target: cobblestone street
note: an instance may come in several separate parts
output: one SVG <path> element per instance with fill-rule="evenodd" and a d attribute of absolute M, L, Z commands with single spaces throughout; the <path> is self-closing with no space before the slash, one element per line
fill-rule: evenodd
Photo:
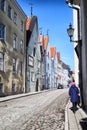
<path fill-rule="evenodd" d="M 64 118 L 64 114 L 65 108 L 68 98 L 67 88 L 62 90 L 56 90 L 50 91 L 43 93 L 29 96 L 21 98 L 6 102 L 2 103 L 0 103 L 0 130 L 64 130 L 64 122 L 65 122 Z"/>

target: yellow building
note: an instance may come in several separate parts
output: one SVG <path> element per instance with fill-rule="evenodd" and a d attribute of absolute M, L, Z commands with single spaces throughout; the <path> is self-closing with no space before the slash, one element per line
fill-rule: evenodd
<path fill-rule="evenodd" d="M 7 0 L 1 0 L 0 7 L 0 95 L 6 95 L 20 93 L 25 91 L 25 69 L 26 63 L 25 65 L 26 50 L 25 45 L 26 41 L 26 37 L 25 24 L 27 17 L 21 8 L 16 1 L 17 0 L 11 0 L 13 1 Z"/>

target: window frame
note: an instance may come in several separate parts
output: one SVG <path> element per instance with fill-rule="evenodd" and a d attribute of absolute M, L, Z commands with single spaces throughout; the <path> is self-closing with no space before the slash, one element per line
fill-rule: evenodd
<path fill-rule="evenodd" d="M 6 10 L 6 0 L 1 0 L 1 4 L 0 8 L 4 13 Z"/>
<path fill-rule="evenodd" d="M 36 52 L 36 47 L 34 47 L 33 50 L 33 55 L 35 58 Z"/>
<path fill-rule="evenodd" d="M 4 71 L 4 53 L 0 52 L 0 53 L 2 56 L 2 58 L 0 58 L 0 71 Z M 1 62 L 2 59 L 2 64 Z M 2 66 L 1 67 L 1 65 L 2 65 Z"/>
<path fill-rule="evenodd" d="M 24 43 L 22 39 L 20 42 L 20 53 L 24 54 Z"/>
<path fill-rule="evenodd" d="M 20 61 L 20 75 L 23 75 L 23 63 L 24 62 Z"/>
<path fill-rule="evenodd" d="M 13 20 L 16 25 L 17 23 L 17 13 L 15 11 L 14 14 Z"/>
<path fill-rule="evenodd" d="M 3 26 L 1 27 L 0 28 L 0 40 L 2 40 L 2 38 L 5 42 L 6 38 L 6 26 L 4 24 L 0 23 L 0 26 Z M 1 29 L 2 28 L 4 29 Z"/>
<path fill-rule="evenodd" d="M 18 40 L 17 36 L 14 32 L 13 37 L 13 48 L 16 49 L 17 49 L 17 46 Z"/>
<path fill-rule="evenodd" d="M 16 87 L 15 83 L 12 83 L 12 92 L 16 92 Z"/>
<path fill-rule="evenodd" d="M 12 18 L 12 9 L 10 5 L 8 5 L 8 16 L 11 20 Z"/>
<path fill-rule="evenodd" d="M 17 59 L 13 58 L 13 73 L 16 73 L 16 60 Z"/>
<path fill-rule="evenodd" d="M 21 19 L 21 31 L 24 32 L 24 23 Z"/>
<path fill-rule="evenodd" d="M 34 82 L 35 76 L 34 72 L 31 72 L 31 82 Z"/>
<path fill-rule="evenodd" d="M 4 87 L 3 83 L 0 83 L 0 88 L 1 86 L 0 91 L 1 89 L 0 93 L 4 93 Z"/>

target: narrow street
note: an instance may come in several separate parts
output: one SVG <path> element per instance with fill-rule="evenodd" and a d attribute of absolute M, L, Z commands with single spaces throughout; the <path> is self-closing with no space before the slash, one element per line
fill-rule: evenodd
<path fill-rule="evenodd" d="M 0 130 L 64 130 L 64 112 L 65 108 L 68 98 L 68 93 L 67 89 L 58 89 L 56 90 L 45 92 L 42 93 L 29 96 L 16 99 L 5 102 L 0 103 Z"/>

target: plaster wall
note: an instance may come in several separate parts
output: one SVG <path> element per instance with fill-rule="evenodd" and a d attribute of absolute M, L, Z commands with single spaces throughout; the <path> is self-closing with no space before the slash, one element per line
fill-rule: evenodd
<path fill-rule="evenodd" d="M 87 0 L 81 0 L 81 21 L 82 25 L 81 23 L 82 37 L 82 69 L 83 83 L 83 95 L 85 108 L 87 109 Z"/>

